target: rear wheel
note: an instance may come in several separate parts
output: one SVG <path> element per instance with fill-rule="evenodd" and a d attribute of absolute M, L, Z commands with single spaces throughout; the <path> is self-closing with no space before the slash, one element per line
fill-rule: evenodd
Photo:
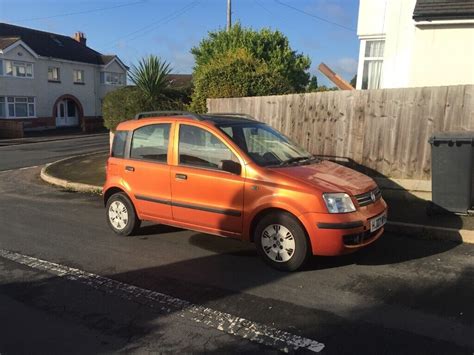
<path fill-rule="evenodd" d="M 265 215 L 257 224 L 254 233 L 254 239 L 257 245 L 258 251 L 266 263 L 279 270 L 292 271 L 296 270 L 302 266 L 308 258 L 309 252 L 309 245 L 305 231 L 297 219 L 290 214 L 282 212 Z"/>
<path fill-rule="evenodd" d="M 141 222 L 138 218 L 132 203 L 124 193 L 115 193 L 108 199 L 106 207 L 106 216 L 108 224 L 115 233 L 122 236 L 128 236 L 136 233 L 140 226 Z"/>

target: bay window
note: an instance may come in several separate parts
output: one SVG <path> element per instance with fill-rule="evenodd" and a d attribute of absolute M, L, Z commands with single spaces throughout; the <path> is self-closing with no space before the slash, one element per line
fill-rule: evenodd
<path fill-rule="evenodd" d="M 7 97 L 0 97 L 0 118 L 23 118 L 36 117 L 35 97 L 15 97 L 9 96 Z"/>

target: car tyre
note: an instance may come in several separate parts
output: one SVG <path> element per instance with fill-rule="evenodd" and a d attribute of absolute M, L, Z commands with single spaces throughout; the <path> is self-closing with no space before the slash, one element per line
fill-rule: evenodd
<path fill-rule="evenodd" d="M 254 240 L 256 243 L 258 252 L 267 264 L 279 270 L 288 271 L 294 271 L 302 267 L 308 258 L 310 248 L 307 236 L 304 228 L 298 220 L 289 213 L 282 212 L 268 214 L 259 220 L 254 230 Z"/>
<path fill-rule="evenodd" d="M 133 204 L 125 193 L 114 193 L 107 201 L 106 208 L 106 216 L 107 222 L 111 229 L 117 234 L 121 236 L 130 236 L 136 233 L 140 227 L 141 222 L 137 215 Z"/>

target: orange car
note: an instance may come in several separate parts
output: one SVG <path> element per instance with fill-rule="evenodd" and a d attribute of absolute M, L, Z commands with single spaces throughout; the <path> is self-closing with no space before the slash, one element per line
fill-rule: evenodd
<path fill-rule="evenodd" d="M 309 255 L 339 255 L 355 251 L 371 243 L 381 236 L 387 215 L 387 207 L 375 182 L 367 176 L 335 163 L 318 159 L 269 126 L 247 116 L 238 114 L 211 114 L 201 115 L 185 112 L 154 112 L 137 115 L 136 119 L 121 123 L 117 128 L 107 166 L 107 177 L 103 192 L 108 225 L 119 235 L 130 235 L 136 232 L 143 220 L 151 221 L 217 235 L 255 242 L 263 259 L 273 267 L 284 270 L 295 270 L 304 264 Z"/>

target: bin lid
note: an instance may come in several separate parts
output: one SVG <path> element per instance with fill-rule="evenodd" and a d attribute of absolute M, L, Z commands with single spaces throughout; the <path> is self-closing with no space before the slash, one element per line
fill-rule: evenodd
<path fill-rule="evenodd" d="M 451 143 L 474 143 L 474 131 L 456 131 L 452 132 L 438 132 L 432 135 L 428 141 L 430 144 Z"/>

